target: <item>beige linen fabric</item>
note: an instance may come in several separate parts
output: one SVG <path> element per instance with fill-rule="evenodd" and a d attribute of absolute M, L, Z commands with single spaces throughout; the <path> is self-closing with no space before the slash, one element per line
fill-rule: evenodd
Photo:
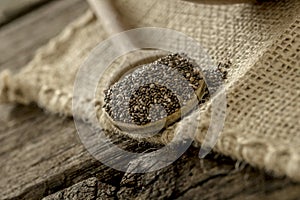
<path fill-rule="evenodd" d="M 296 0 L 269 2 L 258 5 L 248 4 L 224 5 L 205 5 L 177 0 L 154 1 L 144 0 L 116 0 L 116 5 L 124 19 L 133 27 L 155 26 L 169 28 L 182 32 L 198 40 L 213 58 L 216 63 L 228 63 L 230 68 L 226 84 L 228 105 L 224 129 L 214 149 L 216 151 L 272 172 L 276 175 L 286 175 L 295 180 L 300 181 L 300 54 L 300 1 Z M 73 85 L 77 70 L 92 49 L 108 36 L 101 26 L 101 22 L 97 21 L 90 10 L 85 15 L 71 24 L 59 35 L 38 51 L 34 59 L 18 73 L 13 75 L 8 71 L 1 72 L 0 82 L 0 102 L 16 102 L 25 104 L 35 102 L 49 112 L 72 116 L 72 97 Z M 196 116 L 192 114 L 168 129 L 158 138 L 154 138 L 153 142 L 167 143 L 173 137 L 174 131 L 184 123 L 193 123 Z M 208 126 L 210 121 L 210 101 L 204 105 L 200 126 L 196 134 L 196 141 L 201 143 L 205 135 L 205 130 Z M 81 105 L 76 105 L 82 108 L 81 118 L 87 118 L 89 110 L 84 106 L 91 100 L 83 95 Z M 100 97 L 98 112 L 99 119 L 104 121 L 102 109 L 103 97 Z M 114 75 L 112 74 L 99 81 L 103 85 L 107 86 Z M 115 62 L 113 70 L 118 71 L 119 62 Z"/>

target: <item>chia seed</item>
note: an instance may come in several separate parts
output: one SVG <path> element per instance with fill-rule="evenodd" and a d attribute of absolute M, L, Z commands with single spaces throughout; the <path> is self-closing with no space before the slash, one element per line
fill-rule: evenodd
<path fill-rule="evenodd" d="M 135 70 L 111 86 L 111 87 L 104 91 L 105 95 L 104 100 L 105 102 L 104 109 L 113 120 L 125 123 L 133 123 L 137 125 L 143 125 L 160 120 L 180 110 L 181 106 L 186 105 L 188 101 L 192 99 L 195 94 L 195 90 L 199 89 L 201 80 L 203 82 L 203 78 L 199 70 L 195 64 L 183 54 L 170 54 L 151 63 L 140 66 Z"/>

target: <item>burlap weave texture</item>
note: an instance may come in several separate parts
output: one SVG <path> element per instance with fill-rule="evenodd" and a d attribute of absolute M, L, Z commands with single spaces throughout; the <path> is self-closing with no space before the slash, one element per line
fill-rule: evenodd
<path fill-rule="evenodd" d="M 133 27 L 155 26 L 169 28 L 182 32 L 198 40 L 213 58 L 216 63 L 229 63 L 230 69 L 226 83 L 228 105 L 224 129 L 214 150 L 237 159 L 244 160 L 250 164 L 273 172 L 277 175 L 286 175 L 300 182 L 300 52 L 300 2 L 296 0 L 271 2 L 258 5 L 243 4 L 231 5 L 205 5 L 177 0 L 155 1 L 141 0 L 117 0 L 116 6 L 126 21 Z M 50 112 L 72 115 L 72 95 L 74 79 L 79 66 L 95 46 L 109 36 L 98 22 L 89 10 L 85 15 L 68 26 L 61 34 L 39 50 L 33 60 L 17 74 L 13 75 L 7 71 L 1 72 L 0 95 L 1 102 L 16 102 L 25 104 L 35 102 Z M 205 107 L 204 119 L 196 135 L 196 140 L 201 143 L 204 136 L 202 130 L 209 124 L 209 101 Z M 168 142 L 170 132 L 166 132 L 162 137 L 162 142 Z"/>

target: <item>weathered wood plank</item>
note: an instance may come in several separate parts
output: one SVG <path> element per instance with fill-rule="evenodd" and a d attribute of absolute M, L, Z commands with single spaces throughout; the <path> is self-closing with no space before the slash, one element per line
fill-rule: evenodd
<path fill-rule="evenodd" d="M 23 107 L 17 106 L 14 108 L 8 109 L 2 108 L 2 113 L 8 112 L 7 118 L 2 120 L 2 124 L 7 124 L 1 132 L 0 147 L 1 168 L 0 173 L 1 178 L 0 185 L 0 199 L 10 199 L 16 197 L 24 199 L 39 199 L 44 196 L 57 191 L 67 186 L 70 186 L 98 172 L 103 172 L 102 180 L 120 179 L 121 174 L 100 164 L 91 157 L 81 144 L 76 137 L 76 131 L 72 119 L 62 119 L 55 116 L 49 116 L 35 107 Z M 30 109 L 32 113 L 28 113 Z M 9 134 L 1 134 L 9 132 Z"/>
<path fill-rule="evenodd" d="M 51 0 L 21 0 L 23 1 L 17 0 L 1 0 L 0 3 L 0 26 L 4 24 L 6 24 L 18 17 L 23 15 L 31 10 L 35 9 L 35 8 L 44 4 L 50 1 Z"/>
<path fill-rule="evenodd" d="M 80 182 L 70 187 L 58 192 L 43 198 L 43 200 L 60 200 L 64 199 L 81 200 L 83 199 L 88 200 L 100 199 L 103 200 L 115 199 L 115 197 L 117 189 L 115 186 L 101 182 L 100 183 L 96 177 L 93 177 L 86 180 Z"/>
<path fill-rule="evenodd" d="M 33 12 L 29 13 L 23 17 L 13 21 L 13 23 L 8 24 L 0 29 L 0 42 L 1 40 L 0 50 L 1 54 L 0 59 L 0 70 L 7 68 L 15 71 L 17 69 L 23 66 L 32 59 L 33 56 L 38 47 L 48 42 L 48 40 L 58 34 L 65 26 L 76 18 L 86 10 L 88 6 L 86 2 L 82 0 L 66 0 L 62 1 L 54 1 L 40 8 Z"/>
<path fill-rule="evenodd" d="M 28 107 L 18 106 L 7 110 L 8 114 L 6 119 L 2 119 L 2 123 L 7 124 L 4 128 L 11 133 L 0 140 L 1 146 L 14 144 L 9 151 L 1 152 L 1 160 L 5 164 L 1 170 L 1 177 L 7 177 L 1 180 L 1 189 L 8 198 L 37 199 L 50 195 L 47 199 L 55 199 L 66 193 L 66 196 L 70 196 L 86 191 L 86 186 L 72 185 L 95 176 L 99 185 L 91 191 L 98 189 L 99 199 L 108 188 L 115 188 L 112 197 L 122 199 L 134 198 L 147 199 L 155 199 L 192 198 L 197 199 L 201 197 L 208 199 L 225 199 L 236 198 L 241 199 L 253 197 L 262 199 L 272 197 L 279 199 L 293 199 L 300 196 L 300 185 L 293 183 L 287 179 L 276 179 L 248 166 L 240 169 L 235 167 L 235 161 L 228 158 L 212 154 L 201 163 L 197 156 L 198 149 L 192 148 L 181 158 L 170 166 L 159 171 L 145 174 L 124 174 L 108 168 L 94 160 L 85 150 L 76 137 L 76 131 L 71 119 L 60 119 L 55 116 L 48 116 L 34 106 Z M 120 139 L 119 143 L 124 141 L 127 148 L 131 142 Z M 100 185 L 104 185 L 106 189 L 101 189 Z M 57 192 L 54 196 L 49 194 Z"/>
<path fill-rule="evenodd" d="M 34 105 L 26 107 L 15 105 L 5 105 L 0 107 L 0 199 L 40 199 L 44 197 L 48 199 L 60 199 L 81 198 L 82 196 L 100 199 L 110 198 L 115 199 L 127 199 L 131 198 L 144 199 L 172 199 L 176 198 L 183 199 L 263 199 L 267 198 L 278 199 L 296 199 L 300 197 L 300 184 L 296 184 L 285 178 L 280 179 L 271 177 L 262 172 L 247 166 L 243 168 L 235 168 L 235 161 L 228 158 L 212 154 L 202 162 L 197 157 L 198 149 L 192 148 L 181 158 L 170 166 L 155 172 L 143 174 L 125 174 L 109 168 L 101 164 L 91 157 L 79 141 L 73 121 L 69 118 L 65 119 L 60 117 L 46 114 Z M 36 11 L 5 26 L 0 31 L 1 54 L 0 61 L 0 69 L 7 68 L 16 70 L 21 67 L 32 58 L 33 53 L 37 48 L 59 32 L 68 23 L 85 10 L 87 6 L 85 2 L 80 0 L 65 0 L 49 3 L 46 7 L 42 7 Z M 138 144 L 128 139 L 117 137 L 113 139 L 128 149 L 140 150 L 147 149 L 147 144 Z"/>
<path fill-rule="evenodd" d="M 101 177 L 103 173 L 97 174 L 94 178 L 87 179 L 81 183 L 60 191 L 45 198 L 49 200 L 67 199 L 66 196 L 74 195 L 83 193 L 87 190 L 84 182 L 98 181 L 93 187 L 96 192 L 92 195 L 92 199 L 196 199 L 265 199 L 297 199 L 300 194 L 300 186 L 291 182 L 287 179 L 274 179 L 262 172 L 254 169 L 248 166 L 242 167 L 235 167 L 235 162 L 226 157 L 211 154 L 202 162 L 196 157 L 198 149 L 191 148 L 187 153 L 172 165 L 158 171 L 144 174 L 125 174 L 122 178 L 120 184 L 115 185 L 102 182 L 96 177 Z"/>

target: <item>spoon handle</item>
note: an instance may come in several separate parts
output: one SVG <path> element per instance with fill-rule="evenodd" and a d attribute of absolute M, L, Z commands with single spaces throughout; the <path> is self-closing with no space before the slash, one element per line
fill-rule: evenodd
<path fill-rule="evenodd" d="M 112 0 L 87 0 L 94 12 L 97 17 L 101 22 L 104 28 L 110 36 L 123 32 L 124 31 L 128 29 L 122 21 L 122 18 L 118 12 L 115 8 Z M 125 52 L 135 46 L 132 40 L 129 36 L 125 34 L 121 34 L 122 37 L 116 37 L 116 42 L 114 39 L 114 44 L 119 50 L 120 46 L 124 52 L 125 50 Z"/>

